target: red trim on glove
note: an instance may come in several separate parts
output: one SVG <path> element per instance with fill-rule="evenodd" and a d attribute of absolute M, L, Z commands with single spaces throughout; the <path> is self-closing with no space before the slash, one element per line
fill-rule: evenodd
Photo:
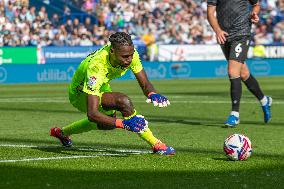
<path fill-rule="evenodd" d="M 158 94 L 154 92 L 151 92 L 148 94 L 148 98 L 149 97 L 153 94 Z"/>
<path fill-rule="evenodd" d="M 123 124 L 122 119 L 116 119 L 115 124 L 116 128 L 123 128 Z"/>

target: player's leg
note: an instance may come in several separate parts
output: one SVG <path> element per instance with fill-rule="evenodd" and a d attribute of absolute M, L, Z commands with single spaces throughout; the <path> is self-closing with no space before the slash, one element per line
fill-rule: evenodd
<path fill-rule="evenodd" d="M 77 121 L 74 122 L 61 128 L 57 127 L 54 127 L 50 129 L 50 135 L 59 139 L 63 146 L 68 147 L 72 146 L 72 141 L 70 137 L 70 135 L 75 134 L 86 132 L 91 130 L 95 127 L 96 129 L 95 124 L 90 123 L 87 118 L 84 118 L 84 119 Z M 86 97 L 85 93 L 82 92 L 76 93 L 72 91 L 69 91 L 69 99 L 72 105 L 82 112 L 85 112 L 86 108 Z"/>
<path fill-rule="evenodd" d="M 248 66 L 247 68 L 247 64 L 243 64 L 241 70 L 241 76 L 242 80 L 248 89 L 259 101 L 263 99 L 264 97 L 264 95 L 256 79 L 251 75 Z"/>
<path fill-rule="evenodd" d="M 264 122 L 267 123 L 271 118 L 271 114 L 270 107 L 272 103 L 272 98 L 264 95 L 256 79 L 250 74 L 249 69 L 246 64 L 243 64 L 242 67 L 241 72 L 241 76 L 242 80 L 245 84 L 250 92 L 260 101 L 264 115 Z"/>
<path fill-rule="evenodd" d="M 242 88 L 240 74 L 242 64 L 239 62 L 235 60 L 229 60 L 228 67 L 228 74 L 230 82 L 230 89 L 231 103 L 232 107 L 231 108 L 231 112 L 226 122 L 225 123 L 226 126 L 233 127 L 239 124 L 239 115 L 240 103 L 242 92 Z"/>
<path fill-rule="evenodd" d="M 76 121 L 70 124 L 63 127 L 64 128 L 55 127 L 51 128 L 50 131 L 50 135 L 55 137 L 59 139 L 63 145 L 64 146 L 71 146 L 72 142 L 69 136 L 75 134 L 77 134 L 90 131 L 90 130 L 101 129 L 96 123 L 92 122 L 89 121 L 87 117 L 78 121 Z M 83 92 L 79 90 L 73 90 L 72 87 L 69 87 L 69 99 L 71 104 L 77 109 L 81 112 L 86 112 L 87 110 L 87 105 L 86 101 L 87 95 Z M 109 84 L 104 84 L 106 85 L 102 86 L 102 91 L 111 91 Z M 114 110 L 111 110 L 103 112 L 107 115 L 111 116 L 115 116 L 115 112 Z M 101 105 L 99 111 L 103 111 L 103 107 L 102 109 Z M 103 129 L 107 129 L 105 126 Z M 99 94 L 102 95 L 103 93 Z"/>
<path fill-rule="evenodd" d="M 249 46 L 249 37 L 245 36 L 241 36 L 239 37 L 234 39 L 230 42 L 228 42 L 227 53 L 226 57 L 229 63 L 228 66 L 228 74 L 230 81 L 230 90 L 232 105 L 232 109 L 230 115 L 225 123 L 226 126 L 233 127 L 238 125 L 240 120 L 239 119 L 239 114 L 240 102 L 242 93 L 241 74 L 241 69 L 247 57 L 247 54 Z"/>
<path fill-rule="evenodd" d="M 112 127 L 103 126 L 100 124 L 95 123 L 88 120 L 88 118 L 85 118 L 78 121 L 76 121 L 62 128 L 62 132 L 66 135 L 81 134 L 79 133 L 87 132 L 93 130 L 111 130 L 115 128 L 114 126 Z M 76 98 L 76 102 L 74 103 L 72 103 L 76 108 L 82 112 L 86 112 L 87 111 L 86 104 L 86 95 L 87 94 L 83 93 L 80 95 L 81 96 Z M 109 116 L 114 117 L 116 116 L 116 111 L 112 109 L 110 110 L 104 110 L 101 103 L 99 107 L 99 111 Z M 102 97 L 100 97 L 101 101 L 100 104 L 102 101 Z M 101 96 L 103 95 L 103 93 L 102 92 Z"/>
<path fill-rule="evenodd" d="M 233 50 L 232 47 L 234 43 L 226 41 L 225 44 L 221 44 L 221 48 L 225 57 L 228 62 L 228 75 L 230 82 L 230 92 L 232 104 L 232 109 L 230 114 L 225 123 L 226 126 L 231 127 L 238 125 L 239 121 L 239 109 L 241 93 L 242 89 L 241 86 L 240 73 L 240 69 L 241 63 L 240 63 L 235 59 L 235 55 L 232 54 Z"/>
<path fill-rule="evenodd" d="M 125 120 L 126 119 L 131 118 L 137 114 L 131 101 L 129 97 L 121 93 L 109 92 L 103 94 L 101 104 L 104 110 L 112 110 L 114 109 L 120 111 Z M 148 128 L 143 132 L 138 134 L 138 136 L 147 142 L 153 149 L 155 153 L 170 155 L 175 153 L 174 149 L 171 147 L 167 146 L 154 136 L 150 129 Z"/>

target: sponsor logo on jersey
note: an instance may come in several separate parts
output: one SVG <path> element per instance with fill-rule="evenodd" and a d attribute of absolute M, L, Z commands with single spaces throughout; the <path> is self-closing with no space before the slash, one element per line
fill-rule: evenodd
<path fill-rule="evenodd" d="M 88 83 L 88 89 L 92 91 L 93 91 L 93 87 L 96 83 L 96 77 L 92 76 L 90 78 L 89 76 Z"/>

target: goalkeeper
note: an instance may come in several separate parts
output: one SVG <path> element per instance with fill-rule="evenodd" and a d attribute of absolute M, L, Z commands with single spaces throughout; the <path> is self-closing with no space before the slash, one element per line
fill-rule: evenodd
<path fill-rule="evenodd" d="M 147 102 L 152 102 L 154 106 L 165 107 L 170 104 L 167 98 L 157 93 L 153 86 L 149 81 L 140 61 L 138 52 L 135 49 L 132 41 L 130 35 L 123 32 L 117 32 L 111 35 L 109 39 L 110 43 L 95 51 L 90 54 L 82 61 L 74 75 L 71 83 L 69 87 L 69 99 L 72 105 L 80 111 L 87 113 L 87 118 L 75 122 L 62 128 L 55 127 L 50 129 L 50 135 L 57 138 L 61 141 L 62 145 L 68 147 L 73 144 L 69 136 L 73 134 L 77 134 L 97 129 L 102 130 L 108 130 L 118 128 L 124 129 L 138 134 L 138 136 L 146 141 L 152 148 L 154 153 L 165 155 L 171 155 L 175 154 L 175 150 L 171 147 L 167 146 L 158 139 L 154 137 L 151 131 L 148 127 L 148 123 L 143 116 L 137 114 L 131 101 L 127 95 L 117 92 L 112 92 L 109 82 L 113 79 L 123 76 L 127 70 L 131 69 L 135 76 L 144 94 L 148 97 Z M 116 110 L 121 112 L 123 119 L 116 118 Z"/>

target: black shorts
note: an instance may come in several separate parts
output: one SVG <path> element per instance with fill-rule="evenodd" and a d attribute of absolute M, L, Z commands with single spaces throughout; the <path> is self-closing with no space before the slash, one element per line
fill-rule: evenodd
<path fill-rule="evenodd" d="M 231 60 L 235 60 L 239 62 L 244 63 L 247 58 L 247 55 L 250 43 L 250 36 L 240 36 L 230 41 L 226 41 L 225 44 L 221 44 L 221 47 L 227 61 Z"/>

